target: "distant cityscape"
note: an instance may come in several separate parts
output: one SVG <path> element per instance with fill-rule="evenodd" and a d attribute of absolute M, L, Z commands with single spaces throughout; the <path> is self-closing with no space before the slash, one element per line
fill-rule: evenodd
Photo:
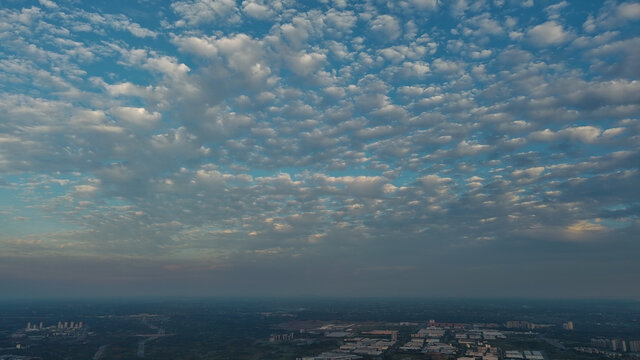
<path fill-rule="evenodd" d="M 193 302 L 186 306 L 180 303 L 121 305 L 115 308 L 97 304 L 80 315 L 57 318 L 53 315 L 37 315 L 52 305 L 35 305 L 31 307 L 0 305 L 0 360 L 88 359 L 97 360 L 144 358 L 163 360 L 188 358 L 213 359 L 367 360 L 372 359 L 409 360 L 419 359 L 440 360 L 515 360 L 640 359 L 640 313 L 635 302 L 619 307 L 602 305 L 576 310 L 555 307 L 552 303 L 530 309 L 509 303 L 493 305 L 491 312 L 479 305 L 448 303 L 404 303 L 391 301 L 371 302 L 333 302 L 329 300 L 308 303 L 289 300 L 270 303 L 255 300 L 242 305 L 232 302 Z M 438 319 L 420 320 L 429 313 L 441 315 Z M 55 312 L 64 313 L 64 308 L 57 307 Z M 508 316 L 512 319 L 495 321 Z"/>
<path fill-rule="evenodd" d="M 70 322 L 64 321 L 66 322 L 59 321 L 56 326 L 52 326 L 44 327 L 43 322 L 40 322 L 39 325 L 33 324 L 32 326 L 31 322 L 28 322 L 25 331 L 38 331 L 56 329 L 83 329 L 83 321 L 76 322 L 72 321 Z"/>

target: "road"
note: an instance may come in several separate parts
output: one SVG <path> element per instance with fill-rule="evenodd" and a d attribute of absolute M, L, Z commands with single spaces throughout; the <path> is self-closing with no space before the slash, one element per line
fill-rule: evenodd
<path fill-rule="evenodd" d="M 540 335 L 538 335 L 538 338 L 542 340 L 559 349 L 563 350 L 567 350 L 567 348 L 558 341 L 556 340 L 550 339 Z"/>
<path fill-rule="evenodd" d="M 137 355 L 138 358 L 144 358 L 145 354 L 145 351 L 146 343 L 157 339 L 161 336 L 165 335 L 165 330 L 159 327 L 152 324 L 148 323 L 146 318 L 143 318 L 142 322 L 147 325 L 150 329 L 156 330 L 156 334 L 146 338 L 138 342 L 138 346 Z"/>
<path fill-rule="evenodd" d="M 98 360 L 104 357 L 105 352 L 107 348 L 110 345 L 103 345 L 101 346 L 100 346 L 96 353 L 94 355 L 92 359 L 94 360 Z"/>

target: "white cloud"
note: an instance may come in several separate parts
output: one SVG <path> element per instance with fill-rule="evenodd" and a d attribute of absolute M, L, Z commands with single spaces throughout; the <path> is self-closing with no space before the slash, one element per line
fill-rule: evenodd
<path fill-rule="evenodd" d="M 98 191 L 97 187 L 93 185 L 78 185 L 74 187 L 75 191 L 76 194 L 80 196 L 89 196 L 93 194 Z"/>
<path fill-rule="evenodd" d="M 444 195 L 448 193 L 452 188 L 453 179 L 446 177 L 442 177 L 438 175 L 433 174 L 429 174 L 421 177 L 416 180 L 420 185 L 422 189 L 427 192 L 430 196 L 435 195 Z"/>
<path fill-rule="evenodd" d="M 567 227 L 566 230 L 571 233 L 576 234 L 583 234 L 586 232 L 602 231 L 607 229 L 603 225 L 586 220 L 581 220 Z"/>
<path fill-rule="evenodd" d="M 136 23 L 124 22 L 121 27 L 127 30 L 132 34 L 137 37 L 142 38 L 151 37 L 155 38 L 158 34 L 156 32 L 145 28 Z"/>
<path fill-rule="evenodd" d="M 54 1 L 48 0 L 39 0 L 39 2 L 41 5 L 51 9 L 56 8 L 58 7 L 56 3 Z"/>
<path fill-rule="evenodd" d="M 213 58 L 217 57 L 218 53 L 218 48 L 216 45 L 217 39 L 214 37 L 205 37 L 187 36 L 189 37 L 175 38 L 174 37 L 173 42 L 178 45 L 181 51 L 183 51 L 195 54 L 199 56 Z"/>
<path fill-rule="evenodd" d="M 544 172 L 545 168 L 546 167 L 533 167 L 531 168 L 515 170 L 512 173 L 513 176 L 518 177 L 526 177 L 530 178 L 534 177 L 538 177 Z"/>
<path fill-rule="evenodd" d="M 243 12 L 249 16 L 258 19 L 268 19 L 274 16 L 274 12 L 266 5 L 253 1 L 248 1 L 244 0 L 242 4 L 243 8 Z"/>
<path fill-rule="evenodd" d="M 470 54 L 472 58 L 477 59 L 482 59 L 490 57 L 492 53 L 492 51 L 488 49 L 483 49 L 485 50 L 478 51 L 474 51 Z"/>
<path fill-rule="evenodd" d="M 301 52 L 289 58 L 289 63 L 293 72 L 301 76 L 306 76 L 314 72 L 316 72 L 323 66 L 326 61 L 326 55 L 319 53 L 311 53 Z"/>
<path fill-rule="evenodd" d="M 183 76 L 191 70 L 187 65 L 178 62 L 176 58 L 167 56 L 160 56 L 158 57 L 152 57 L 147 59 L 144 64 L 143 67 L 165 74 L 173 78 L 178 78 Z"/>
<path fill-rule="evenodd" d="M 560 18 L 560 12 L 569 5 L 569 3 L 565 1 L 561 1 L 561 2 L 554 4 L 548 6 L 544 9 L 548 16 L 549 20 L 554 20 Z"/>
<path fill-rule="evenodd" d="M 465 11 L 467 10 L 469 6 L 466 0 L 457 0 L 453 2 L 451 7 L 453 15 L 458 16 L 464 15 Z"/>
<path fill-rule="evenodd" d="M 460 21 L 447 21 L 449 3 L 433 1 L 321 1 L 319 6 L 295 1 L 179 1 L 172 6 L 179 20 L 171 24 L 161 16 L 159 28 L 144 29 L 149 20 L 132 11 L 129 16 L 109 15 L 100 5 L 50 8 L 42 0 L 40 8 L 0 8 L 0 35 L 5 56 L 0 63 L 0 174 L 0 187 L 7 187 L 11 205 L 36 208 L 62 227 L 88 229 L 78 233 L 46 234 L 46 238 L 65 237 L 65 250 L 110 256 L 141 254 L 149 258 L 187 254 L 192 264 L 195 258 L 253 262 L 276 258 L 288 272 L 296 266 L 288 258 L 323 261 L 339 246 L 342 254 L 355 253 L 356 246 L 367 262 L 396 260 L 385 249 L 390 239 L 404 238 L 420 250 L 403 256 L 402 261 L 422 265 L 425 253 L 441 253 L 444 246 L 464 251 L 472 239 L 493 239 L 494 245 L 517 237 L 522 244 L 543 238 L 546 247 L 574 233 L 596 240 L 610 240 L 597 226 L 616 222 L 615 252 L 633 238 L 629 199 L 638 199 L 638 140 L 640 105 L 637 34 L 618 27 L 636 21 L 635 2 L 610 1 L 584 25 L 595 33 L 577 38 L 558 55 L 547 51 L 524 51 L 521 47 L 570 44 L 573 29 L 560 15 L 575 12 L 575 4 L 558 0 L 527 9 L 540 24 L 530 22 L 508 6 L 522 1 L 459 1 Z M 39 241 L 8 244 L 0 239 L 5 252 L 22 252 Z M 481 260 L 490 251 L 477 241 L 474 246 Z M 2 208 L 10 218 L 23 216 L 18 209 Z M 359 263 L 360 258 L 346 256 L 344 263 Z M 349 265 L 339 269 L 340 274 L 353 272 Z"/>
<path fill-rule="evenodd" d="M 314 180 L 318 181 L 322 184 L 334 184 L 344 186 L 349 192 L 359 196 L 379 197 L 385 192 L 384 185 L 389 183 L 389 180 L 380 176 L 343 176 L 341 177 L 327 176 L 323 174 L 315 174 L 313 177 Z"/>
<path fill-rule="evenodd" d="M 478 144 L 474 142 L 468 142 L 464 140 L 457 145 L 456 149 L 456 153 L 463 156 L 470 155 L 476 155 L 491 148 L 491 146 L 484 144 Z"/>
<path fill-rule="evenodd" d="M 465 64 L 464 63 L 452 60 L 445 60 L 440 58 L 436 58 L 432 63 L 433 67 L 434 67 L 435 71 L 442 73 L 449 74 L 460 74 L 463 72 Z"/>
<path fill-rule="evenodd" d="M 337 11 L 334 9 L 330 9 L 324 16 L 324 21 L 327 25 L 326 30 L 330 35 L 335 35 L 341 37 L 351 33 L 357 21 L 357 18 L 353 12 L 349 11 Z"/>
<path fill-rule="evenodd" d="M 179 21 L 177 25 L 181 25 L 185 22 L 191 25 L 197 25 L 202 23 L 206 23 L 214 21 L 231 22 L 237 22 L 240 20 L 235 0 L 187 0 L 185 1 L 178 1 L 170 4 L 174 11 L 181 16 L 184 20 Z"/>
<path fill-rule="evenodd" d="M 369 25 L 372 32 L 375 36 L 383 41 L 392 41 L 400 37 L 402 31 L 398 19 L 390 15 L 380 15 L 371 20 Z"/>
<path fill-rule="evenodd" d="M 155 87 L 151 85 L 143 86 L 138 85 L 128 82 L 113 84 L 107 84 L 102 79 L 94 78 L 95 83 L 102 87 L 104 87 L 108 94 L 113 97 L 128 96 L 140 97 L 151 103 L 156 103 L 160 105 L 167 101 L 167 95 L 168 89 L 164 86 L 157 86 Z"/>
<path fill-rule="evenodd" d="M 583 24 L 582 26 L 584 30 L 585 31 L 591 33 L 595 31 L 596 29 L 596 24 L 595 19 L 591 14 Z"/>
<path fill-rule="evenodd" d="M 566 137 L 573 140 L 578 140 L 585 143 L 591 143 L 596 141 L 600 135 L 601 131 L 599 128 L 592 126 L 581 126 L 577 127 L 566 128 L 558 132 L 558 135 Z"/>
<path fill-rule="evenodd" d="M 85 19 L 91 25 L 87 28 L 82 26 L 76 25 L 77 30 L 84 30 L 88 31 L 109 28 L 122 31 L 127 31 L 136 37 L 143 38 L 150 37 L 154 38 L 158 35 L 156 32 L 143 27 L 139 24 L 134 22 L 128 17 L 123 14 L 113 15 L 115 14 L 103 14 L 92 12 L 88 12 L 84 10 L 77 10 L 75 15 Z"/>
<path fill-rule="evenodd" d="M 153 127 L 161 118 L 161 114 L 158 112 L 148 112 L 145 108 L 131 107 L 117 107 L 110 110 L 112 114 L 124 122 L 129 123 L 135 126 L 147 128 Z"/>
<path fill-rule="evenodd" d="M 527 31 L 528 40 L 534 45 L 540 47 L 559 45 L 565 43 L 569 38 L 569 33 L 565 31 L 562 25 L 554 21 L 548 21 L 548 22 L 535 26 Z"/>
<path fill-rule="evenodd" d="M 627 20 L 640 20 L 640 3 L 636 2 L 625 2 L 620 4 L 616 10 L 617 16 L 622 19 Z"/>
<path fill-rule="evenodd" d="M 623 2 L 618 4 L 616 1 L 607 1 L 602 6 L 597 17 L 590 15 L 583 25 L 583 29 L 588 32 L 594 32 L 598 29 L 609 29 L 622 26 L 631 21 L 635 21 L 640 19 L 640 3 L 636 2 Z"/>
<path fill-rule="evenodd" d="M 416 9 L 421 10 L 427 9 L 428 10 L 436 10 L 438 5 L 438 0 L 409 0 L 408 2 L 410 5 Z"/>
<path fill-rule="evenodd" d="M 474 29 L 466 32 L 469 35 L 474 36 L 497 35 L 501 35 L 505 32 L 500 23 L 491 17 L 491 14 L 487 13 L 484 13 L 473 17 L 465 21 L 464 24 Z"/>
<path fill-rule="evenodd" d="M 576 84 L 575 89 L 572 89 L 564 95 L 565 99 L 570 103 L 580 105 L 586 107 L 597 107 L 605 104 L 609 105 L 620 104 L 637 104 L 640 100 L 640 81 L 636 80 L 629 81 L 627 80 L 612 80 L 599 82 L 595 81 L 588 83 L 580 83 Z"/>
<path fill-rule="evenodd" d="M 134 66 L 138 66 L 145 69 L 164 74 L 174 79 L 179 79 L 188 73 L 191 69 L 183 63 L 180 63 L 176 57 L 163 55 L 159 55 L 154 52 L 149 52 L 144 49 L 126 49 L 114 46 L 122 55 L 126 64 Z"/>
<path fill-rule="evenodd" d="M 529 137 L 533 140 L 538 141 L 546 141 L 544 142 L 554 141 L 562 139 L 566 139 L 574 141 L 578 141 L 584 143 L 595 143 L 603 141 L 620 134 L 624 131 L 624 128 L 613 128 L 602 131 L 599 127 L 591 126 L 577 126 L 575 127 L 569 127 L 556 131 L 548 129 L 532 132 Z"/>

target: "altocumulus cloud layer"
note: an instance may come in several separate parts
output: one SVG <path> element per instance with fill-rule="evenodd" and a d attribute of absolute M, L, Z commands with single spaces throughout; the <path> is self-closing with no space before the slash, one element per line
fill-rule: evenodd
<path fill-rule="evenodd" d="M 640 4 L 636 1 L 460 0 L 353 1 L 229 0 L 140 1 L 136 2 L 8 1 L 0 11 L 0 286 L 6 295 L 73 294 L 262 294 L 536 296 L 639 296 L 640 215 Z"/>

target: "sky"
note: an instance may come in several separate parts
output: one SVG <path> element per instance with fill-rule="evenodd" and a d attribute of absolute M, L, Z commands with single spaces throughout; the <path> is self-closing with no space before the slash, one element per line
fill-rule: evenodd
<path fill-rule="evenodd" d="M 330 0 L 304 1 L 220 0 L 138 1 L 3 0 L 0 17 L 0 297 L 79 296 L 388 296 L 558 298 L 640 298 L 640 1 L 476 0 Z"/>

